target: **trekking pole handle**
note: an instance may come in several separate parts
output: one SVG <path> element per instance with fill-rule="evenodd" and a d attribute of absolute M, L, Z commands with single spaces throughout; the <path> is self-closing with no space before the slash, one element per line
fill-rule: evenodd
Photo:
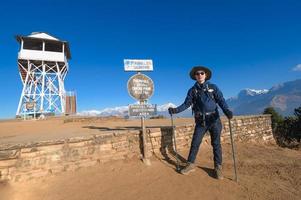
<path fill-rule="evenodd" d="M 171 123 L 172 127 L 173 128 L 174 128 L 174 124 L 173 115 L 172 113 L 170 114 L 172 125 Z"/>

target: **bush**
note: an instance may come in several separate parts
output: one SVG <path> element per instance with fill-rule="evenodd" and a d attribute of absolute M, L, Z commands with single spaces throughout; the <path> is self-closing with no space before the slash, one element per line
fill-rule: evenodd
<path fill-rule="evenodd" d="M 283 121 L 284 120 L 282 116 L 272 107 L 269 107 L 265 109 L 263 113 L 264 114 L 271 114 L 272 126 L 272 127 L 274 131 L 278 128 L 276 127 L 279 126 Z"/>
<path fill-rule="evenodd" d="M 301 136 L 301 107 L 298 108 L 296 108 L 294 114 L 297 118 L 297 121 L 296 130 L 299 136 L 299 140 Z"/>
<path fill-rule="evenodd" d="M 277 144 L 283 147 L 296 148 L 300 148 L 301 130 L 301 107 L 295 109 L 294 112 L 294 116 L 291 116 L 283 118 L 281 115 L 276 112 L 274 108 L 270 107 L 264 110 L 263 114 L 271 114 L 273 133 L 276 140 Z"/>

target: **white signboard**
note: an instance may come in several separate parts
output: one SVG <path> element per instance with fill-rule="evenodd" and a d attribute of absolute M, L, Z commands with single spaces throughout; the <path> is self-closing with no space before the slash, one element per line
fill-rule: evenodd
<path fill-rule="evenodd" d="M 129 105 L 129 116 L 137 117 L 140 116 L 145 116 L 145 117 L 149 116 L 153 116 L 157 114 L 157 105 L 147 104 L 132 104 L 134 105 Z"/>
<path fill-rule="evenodd" d="M 150 60 L 131 59 L 124 59 L 124 70 L 127 71 L 153 71 L 153 64 L 152 60 L 148 59 Z"/>

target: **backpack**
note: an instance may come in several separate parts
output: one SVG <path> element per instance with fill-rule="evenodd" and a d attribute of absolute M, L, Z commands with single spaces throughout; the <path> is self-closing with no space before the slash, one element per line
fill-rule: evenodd
<path fill-rule="evenodd" d="M 195 87 L 193 87 L 193 94 L 192 92 L 193 96 L 192 109 L 192 115 L 193 115 L 197 107 L 197 99 L 199 96 L 199 92 L 197 88 Z M 209 84 L 205 84 L 205 89 L 203 89 L 204 93 L 212 100 L 216 103 L 216 99 L 214 93 L 215 91 L 211 88 L 209 88 Z M 200 110 L 202 109 L 198 108 L 199 111 L 202 111 Z"/>

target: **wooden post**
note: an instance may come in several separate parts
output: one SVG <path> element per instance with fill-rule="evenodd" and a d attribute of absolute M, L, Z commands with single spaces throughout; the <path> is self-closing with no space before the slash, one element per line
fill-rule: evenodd
<path fill-rule="evenodd" d="M 145 117 L 143 116 L 141 116 L 141 124 L 142 132 L 143 148 L 143 160 L 144 164 L 147 164 L 145 165 L 150 166 L 151 164 L 150 159 L 148 157 L 148 153 L 147 138 L 145 123 Z M 139 103 L 142 105 L 145 103 L 142 101 Z"/>

